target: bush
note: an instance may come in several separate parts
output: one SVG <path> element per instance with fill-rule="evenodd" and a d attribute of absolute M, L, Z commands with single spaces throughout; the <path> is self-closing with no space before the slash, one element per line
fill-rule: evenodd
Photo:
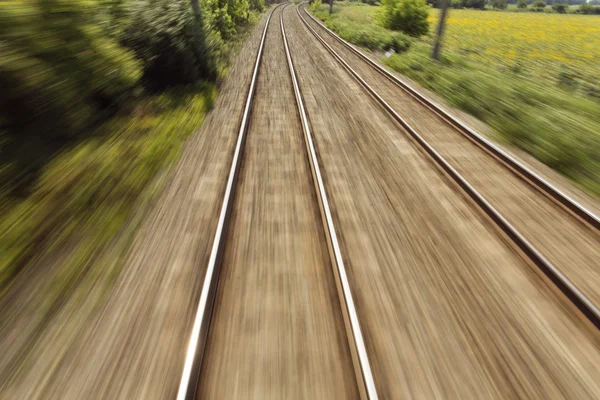
<path fill-rule="evenodd" d="M 464 8 L 464 6 L 462 0 L 451 0 L 450 3 L 450 7 L 454 8 L 455 9 L 460 9 Z"/>
<path fill-rule="evenodd" d="M 552 7 L 555 11 L 562 14 L 566 13 L 569 6 L 566 4 L 554 4 Z"/>
<path fill-rule="evenodd" d="M 122 48 L 101 29 L 102 23 L 98 7 L 90 7 L 91 0 L 40 0 L 0 5 L 0 148 L 0 187 L 9 187 L 22 195 L 44 164 L 61 146 L 84 135 L 88 127 L 114 111 L 124 101 L 124 95 L 139 81 L 140 67 L 133 54 Z"/>
<path fill-rule="evenodd" d="M 316 0 L 313 4 L 317 4 L 319 7 L 312 6 L 311 11 L 317 18 L 321 19 L 328 28 L 334 31 L 344 39 L 352 43 L 369 49 L 375 51 L 384 51 L 393 50 L 397 53 L 403 52 L 409 49 L 411 44 L 411 38 L 403 33 L 391 31 L 373 23 L 359 23 L 340 13 L 335 13 L 328 15 L 329 5 L 319 5 L 320 0 Z"/>
<path fill-rule="evenodd" d="M 391 32 L 381 27 L 374 25 L 362 25 L 351 22 L 344 18 L 335 14 L 330 18 L 325 20 L 326 26 L 338 33 L 344 39 L 352 43 L 369 49 L 375 51 L 382 51 L 393 50 L 398 53 L 408 50 L 410 46 L 410 40 L 405 34 L 398 32 Z"/>
<path fill-rule="evenodd" d="M 118 46 L 117 42 L 105 37 L 98 25 L 94 14 L 83 0 L 44 0 L 21 4 L 14 7 L 0 7 L 0 42 L 2 46 L 2 55 L 0 59 L 0 73 L 2 81 L 0 121 L 9 122 L 12 132 L 21 131 L 37 121 L 39 125 L 30 128 L 40 129 L 48 135 L 71 136 L 90 122 L 100 110 L 113 104 L 121 94 L 136 84 L 139 74 L 139 67 L 132 54 Z"/>
<path fill-rule="evenodd" d="M 593 14 L 600 14 L 600 7 L 594 7 L 593 5 L 586 3 L 584 3 L 579 6 L 577 13 L 590 15 Z"/>
<path fill-rule="evenodd" d="M 203 25 L 202 17 L 197 21 L 188 0 L 137 0 L 131 4 L 131 13 L 135 16 L 124 30 L 121 37 L 121 43 L 133 50 L 138 58 L 142 61 L 144 74 L 144 84 L 153 89 L 160 89 L 175 85 L 192 83 L 205 79 L 214 79 L 216 75 L 216 64 L 213 52 L 206 43 L 206 35 Z"/>
<path fill-rule="evenodd" d="M 235 24 L 227 10 L 227 6 L 221 6 L 217 0 L 208 0 L 203 3 L 205 11 L 207 25 L 210 27 L 211 31 L 218 33 L 219 37 L 226 40 L 232 37 L 235 32 Z"/>
<path fill-rule="evenodd" d="M 263 12 L 265 8 L 265 1 L 263 0 L 250 0 L 250 1 L 249 5 L 251 10 L 261 12 Z"/>
<path fill-rule="evenodd" d="M 467 8 L 480 9 L 482 10 L 486 8 L 485 7 L 486 0 L 462 0 L 463 7 Z"/>
<path fill-rule="evenodd" d="M 411 42 L 409 38 L 405 35 L 401 33 L 395 33 L 391 38 L 391 40 L 385 49 L 386 50 L 392 50 L 396 53 L 401 53 L 407 51 L 410 47 Z"/>
<path fill-rule="evenodd" d="M 492 0 L 492 2 L 491 3 L 494 9 L 498 9 L 503 10 L 507 8 L 507 1 L 505 0 Z"/>
<path fill-rule="evenodd" d="M 533 4 L 533 8 L 539 11 L 541 11 L 546 7 L 546 3 L 542 0 L 536 0 Z"/>
<path fill-rule="evenodd" d="M 389 29 L 402 31 L 411 36 L 418 37 L 428 33 L 429 29 L 428 20 L 428 8 L 424 0 L 383 0 L 381 12 L 379 15 L 379 21 L 382 26 Z"/>
<path fill-rule="evenodd" d="M 522 9 L 524 9 L 528 7 L 528 1 L 526 0 L 518 0 L 517 3 L 517 8 Z"/>

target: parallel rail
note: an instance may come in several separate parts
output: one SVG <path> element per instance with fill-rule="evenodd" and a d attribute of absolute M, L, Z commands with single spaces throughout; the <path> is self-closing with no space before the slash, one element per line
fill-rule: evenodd
<path fill-rule="evenodd" d="M 272 15 L 281 4 L 272 10 L 268 17 L 263 31 L 242 119 L 224 196 L 216 232 L 187 351 L 185 364 L 177 395 L 177 400 L 186 400 L 195 398 L 199 376 L 210 326 L 224 247 L 240 168 L 242 155 L 249 124 L 250 115 L 266 37 Z M 320 213 L 334 275 L 358 387 L 361 398 L 367 400 L 374 400 L 378 398 L 360 326 L 340 248 L 315 149 L 304 104 L 302 98 L 286 36 L 282 12 L 280 18 L 280 25 L 289 69 L 303 132 L 312 177 L 319 204 Z"/>
<path fill-rule="evenodd" d="M 595 214 L 517 160 L 512 156 L 447 112 L 437 104 L 429 99 L 403 80 L 396 76 L 332 31 L 321 22 L 305 10 L 306 14 L 332 37 L 342 44 L 374 69 L 423 105 L 456 130 L 503 164 L 515 174 L 563 208 L 595 230 L 600 230 L 600 217 Z"/>
<path fill-rule="evenodd" d="M 301 14 L 298 6 L 296 10 L 299 17 L 307 28 L 315 37 L 329 52 L 385 110 L 394 121 L 400 124 L 433 161 L 438 168 L 472 200 L 487 217 L 492 220 L 495 224 L 526 257 L 533 264 L 567 297 L 596 328 L 600 330 L 600 310 L 565 276 L 513 226 L 471 185 L 411 126 L 353 69 L 349 65 L 310 25 Z"/>
<path fill-rule="evenodd" d="M 262 35 L 256 58 L 254 69 L 239 130 L 238 137 L 231 165 L 213 244 L 206 272 L 190 340 L 188 346 L 184 368 L 177 395 L 177 400 L 194 399 L 197 386 L 200 368 L 204 354 L 215 297 L 224 245 L 234 197 L 235 189 L 239 174 L 243 149 L 249 124 L 249 119 L 266 37 L 271 16 L 279 5 L 272 10 L 267 19 Z"/>
<path fill-rule="evenodd" d="M 359 391 L 362 399 L 376 400 L 378 397 L 360 326 L 340 248 L 321 173 L 303 101 L 288 44 L 285 31 L 282 12 L 280 21 L 284 44 L 295 96 L 302 124 L 307 153 L 315 187 L 319 201 L 320 212 L 323 223 L 331 261 L 335 278 L 338 295 L 340 301 Z"/>

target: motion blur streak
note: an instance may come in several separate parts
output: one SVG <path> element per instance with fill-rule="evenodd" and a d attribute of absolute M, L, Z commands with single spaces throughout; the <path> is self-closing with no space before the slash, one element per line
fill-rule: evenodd
<path fill-rule="evenodd" d="M 372 0 L 266 4 L 264 0 L 0 0 L 0 399 L 36 399 L 323 398 L 600 399 L 600 339 L 598 309 L 600 302 L 600 82 L 600 0 L 422 0 Z"/>

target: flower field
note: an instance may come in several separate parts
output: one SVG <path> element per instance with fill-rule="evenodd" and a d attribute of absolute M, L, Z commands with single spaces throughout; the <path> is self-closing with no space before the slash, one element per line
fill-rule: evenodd
<path fill-rule="evenodd" d="M 515 13 L 469 10 L 450 10 L 444 45 L 449 50 L 453 50 L 478 61 L 488 62 L 514 69 L 520 69 L 544 77 L 557 78 L 562 70 L 582 74 L 581 79 L 589 81 L 600 75 L 600 17 L 570 14 L 524 13 Z M 432 32 L 435 27 L 440 13 L 434 8 L 430 13 L 429 20 Z"/>

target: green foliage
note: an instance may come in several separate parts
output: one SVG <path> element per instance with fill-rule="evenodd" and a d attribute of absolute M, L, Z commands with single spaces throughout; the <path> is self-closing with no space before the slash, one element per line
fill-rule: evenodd
<path fill-rule="evenodd" d="M 446 52 L 446 57 L 441 64 L 430 60 L 430 45 L 417 42 L 406 55 L 392 57 L 382 60 L 386 65 L 418 82 L 427 88 L 441 95 L 453 105 L 489 124 L 508 142 L 532 154 L 543 162 L 579 183 L 596 194 L 600 194 L 600 160 L 597 155 L 600 148 L 600 121 L 596 118 L 600 113 L 600 103 L 585 98 L 572 92 L 570 88 L 541 85 L 535 81 L 505 74 L 494 70 L 483 64 L 470 63 L 465 57 Z"/>
<path fill-rule="evenodd" d="M 451 8 L 458 9 L 468 8 L 481 9 L 485 9 L 486 0 L 449 0 L 449 4 Z M 439 6 L 437 0 L 429 0 L 431 4 L 435 7 Z"/>
<path fill-rule="evenodd" d="M 428 19 L 428 8 L 425 0 L 382 0 L 381 7 L 381 11 L 379 17 L 379 22 L 383 27 L 394 30 L 402 31 L 411 36 L 418 37 L 427 34 L 429 29 Z"/>
<path fill-rule="evenodd" d="M 561 13 L 562 14 L 566 13 L 569 7 L 568 4 L 554 4 L 552 7 L 557 13 Z"/>
<path fill-rule="evenodd" d="M 98 250 L 121 234 L 134 212 L 147 203 L 157 188 L 157 176 L 179 153 L 183 138 L 199 126 L 216 93 L 215 86 L 202 81 L 216 78 L 216 61 L 223 61 L 239 38 L 236 23 L 244 25 L 257 20 L 257 11 L 264 7 L 263 0 L 226 0 L 220 6 L 225 20 L 229 21 L 231 37 L 226 43 L 212 24 L 215 20 L 213 13 L 203 22 L 203 15 L 194 13 L 189 0 L 13 0 L 0 6 L 0 179 L 0 289 L 19 271 L 30 266 L 34 257 L 52 257 L 52 252 L 67 242 L 70 254 L 61 254 L 66 276 L 73 277 L 87 264 L 95 263 Z M 146 90 L 140 84 L 142 77 L 154 90 L 181 83 L 192 84 L 167 89 L 159 94 Z"/>
<path fill-rule="evenodd" d="M 592 4 L 584 3 L 579 6 L 577 13 L 589 15 L 594 14 L 600 14 L 600 6 L 593 6 Z"/>
<path fill-rule="evenodd" d="M 393 50 L 398 53 L 404 52 L 410 47 L 411 41 L 409 37 L 400 32 L 394 32 L 374 24 L 362 24 L 354 22 L 350 19 L 335 12 L 336 8 L 334 8 L 334 12 L 330 17 L 328 11 L 328 5 L 321 5 L 315 8 L 315 4 L 320 0 L 316 0 L 311 9 L 314 14 L 324 22 L 327 27 L 333 30 L 346 40 L 354 44 L 376 51 L 382 51 Z"/>
<path fill-rule="evenodd" d="M 207 25 L 218 33 L 221 38 L 226 40 L 232 37 L 235 33 L 235 24 L 228 11 L 227 3 L 221 4 L 220 0 L 206 0 L 202 2 L 206 15 Z"/>
<path fill-rule="evenodd" d="M 251 10 L 259 12 L 263 12 L 265 9 L 265 1 L 263 0 L 250 0 L 250 4 L 249 2 L 250 8 Z"/>
<path fill-rule="evenodd" d="M 542 0 L 537 0 L 533 3 L 532 7 L 537 10 L 539 11 L 543 10 L 546 6 L 546 3 Z"/>
<path fill-rule="evenodd" d="M 391 41 L 388 46 L 384 46 L 384 50 L 392 50 L 398 54 L 407 51 L 410 47 L 411 41 L 408 37 L 400 33 L 396 33 L 391 37 Z"/>
<path fill-rule="evenodd" d="M 462 0 L 463 2 L 463 6 L 466 8 L 481 9 L 481 10 L 485 9 L 485 6 L 486 0 Z"/>
<path fill-rule="evenodd" d="M 250 8 L 249 0 L 227 0 L 227 9 L 228 13 L 231 17 L 234 24 L 238 25 L 244 23 L 248 20 Z"/>
<path fill-rule="evenodd" d="M 212 84 L 173 89 L 158 96 L 146 97 L 134 106 L 138 112 L 127 115 L 119 115 L 97 127 L 88 139 L 56 156 L 46 167 L 27 198 L 16 202 L 0 197 L 3 217 L 0 222 L 0 289 L 34 256 L 41 257 L 68 242 L 71 255 L 61 254 L 65 263 L 69 263 L 69 277 L 94 259 L 98 249 L 110 242 L 118 234 L 134 212 L 147 202 L 158 188 L 151 185 L 157 174 L 176 159 L 181 150 L 183 140 L 201 124 L 216 95 L 216 89 Z"/>
<path fill-rule="evenodd" d="M 135 86 L 140 75 L 140 67 L 132 54 L 118 45 L 117 41 L 106 35 L 102 28 L 102 15 L 96 7 L 99 3 L 89 0 L 37 0 L 28 2 L 16 2 L 0 7 L 0 126 L 0 188 L 8 186 L 22 194 L 47 159 L 63 145 L 82 135 L 89 126 L 103 118 L 125 99 L 125 95 Z"/>
<path fill-rule="evenodd" d="M 503 10 L 507 8 L 507 1 L 505 0 L 492 0 L 491 3 L 493 8 L 496 9 Z"/>
<path fill-rule="evenodd" d="M 207 24 L 210 30 L 215 30 L 222 39 L 229 40 L 234 36 L 237 26 L 245 24 L 249 21 L 251 10 L 260 11 L 264 10 L 264 0 L 200 0 L 202 8 L 204 11 Z"/>
<path fill-rule="evenodd" d="M 131 15 L 135 15 L 123 31 L 121 38 L 121 43 L 134 51 L 136 55 L 142 62 L 144 74 L 144 84 L 154 89 L 161 89 L 173 85 L 194 83 L 200 80 L 213 80 L 216 76 L 216 64 L 213 50 L 207 44 L 202 15 L 195 16 L 188 0 L 136 0 L 131 3 L 129 11 Z"/>
<path fill-rule="evenodd" d="M 458 44 L 448 45 L 440 62 L 431 61 L 431 39 L 412 40 L 410 50 L 381 59 L 383 63 L 442 96 L 450 103 L 484 121 L 496 130 L 500 137 L 528 152 L 548 165 L 574 180 L 593 193 L 600 195 L 600 119 L 600 87 L 594 79 L 588 79 L 589 70 L 565 66 L 559 72 L 552 69 L 551 63 L 545 65 L 545 69 L 531 69 L 531 64 L 514 55 L 502 55 L 503 65 L 498 60 L 473 57 L 480 48 L 468 46 L 462 39 L 473 33 L 466 24 L 458 38 Z M 320 12 L 313 12 L 332 29 L 342 36 L 349 36 L 347 30 L 364 32 L 373 35 L 369 29 L 376 27 L 374 16 L 377 12 L 377 8 L 357 3 L 338 2 L 334 8 L 334 13 L 328 21 L 326 5 Z M 464 10 L 455 12 L 461 21 L 469 13 L 481 27 L 489 20 L 498 20 L 503 13 L 484 13 Z M 531 15 L 532 19 L 546 23 L 546 18 L 562 21 L 564 17 L 554 16 Z M 538 43 L 535 47 L 548 54 L 554 53 L 551 49 L 544 49 Z M 354 38 L 354 43 L 370 41 L 359 36 Z M 545 35 L 538 25 L 530 31 Z M 339 25 L 330 22 L 335 20 L 345 22 Z M 491 33 L 484 33 L 489 43 Z M 447 35 L 452 31 L 452 18 Z"/>
<path fill-rule="evenodd" d="M 526 0 L 518 0 L 517 3 L 517 8 L 524 9 L 526 9 L 528 6 L 528 1 Z"/>
<path fill-rule="evenodd" d="M 3 82 L 1 119 L 9 124 L 8 131 L 15 132 L 25 129 L 29 132 L 41 128 L 48 136 L 67 136 L 75 134 L 88 123 L 105 106 L 117 100 L 120 95 L 135 84 L 139 76 L 139 67 L 132 54 L 119 47 L 116 42 L 106 37 L 100 28 L 94 14 L 83 0 L 40 0 L 29 3 L 21 3 L 13 7 L 8 6 L 0 8 L 0 41 L 2 48 L 0 59 L 0 78 Z"/>

